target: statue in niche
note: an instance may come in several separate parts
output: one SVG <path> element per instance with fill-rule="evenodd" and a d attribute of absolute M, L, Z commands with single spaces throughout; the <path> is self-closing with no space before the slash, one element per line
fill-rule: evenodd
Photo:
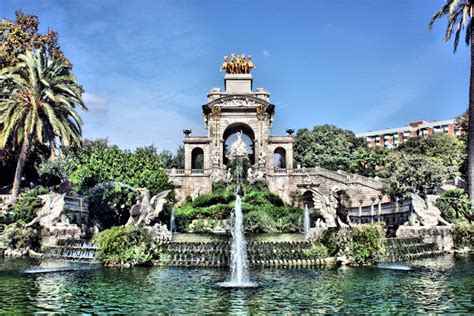
<path fill-rule="evenodd" d="M 260 167 L 264 167 L 266 164 L 266 153 L 263 151 L 261 151 L 258 158 L 258 164 Z"/>
<path fill-rule="evenodd" d="M 213 152 L 212 159 L 212 164 L 215 165 L 219 165 L 220 161 L 220 157 L 218 156 L 220 156 L 218 150 L 216 150 Z"/>
<path fill-rule="evenodd" d="M 238 157 L 248 157 L 247 145 L 245 143 L 242 139 L 242 131 L 241 131 L 237 133 L 237 141 L 232 144 L 231 149 L 230 156 L 232 159 Z"/>
<path fill-rule="evenodd" d="M 198 187 L 192 192 L 191 196 L 192 200 L 194 200 L 198 197 L 200 196 L 200 188 Z"/>
<path fill-rule="evenodd" d="M 224 181 L 225 175 L 224 175 L 222 170 L 220 169 L 215 169 L 212 174 L 211 177 L 211 179 L 212 183 L 216 183 L 219 182 Z"/>
<path fill-rule="evenodd" d="M 247 181 L 251 184 L 255 183 L 255 175 L 252 168 L 250 166 L 247 170 Z"/>
<path fill-rule="evenodd" d="M 230 168 L 228 168 L 223 180 L 225 183 L 229 183 L 233 181 L 233 177 L 232 172 Z"/>

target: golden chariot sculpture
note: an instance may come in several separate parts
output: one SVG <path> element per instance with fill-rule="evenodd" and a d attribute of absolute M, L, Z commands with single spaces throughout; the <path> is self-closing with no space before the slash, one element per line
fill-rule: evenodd
<path fill-rule="evenodd" d="M 245 54 L 237 55 L 233 52 L 230 56 L 230 60 L 228 60 L 228 56 L 224 56 L 224 61 L 221 66 L 221 70 L 225 70 L 227 74 L 249 74 L 251 70 L 255 68 L 255 66 L 252 61 L 251 56 L 249 54 L 246 61 Z"/>

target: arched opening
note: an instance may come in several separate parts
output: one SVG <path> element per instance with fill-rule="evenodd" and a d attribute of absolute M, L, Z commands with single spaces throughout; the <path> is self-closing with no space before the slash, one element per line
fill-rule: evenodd
<path fill-rule="evenodd" d="M 192 158 L 191 163 L 191 168 L 194 169 L 204 169 L 204 152 L 202 148 L 197 147 L 192 150 L 191 157 Z"/>
<path fill-rule="evenodd" d="M 313 194 L 311 191 L 307 191 L 303 194 L 302 198 L 303 206 L 304 208 L 305 204 L 308 208 L 309 209 L 315 208 L 314 207 L 314 203 Z"/>
<path fill-rule="evenodd" d="M 232 144 L 237 140 L 237 133 L 242 131 L 242 140 L 247 146 L 247 150 L 252 166 L 255 162 L 255 135 L 251 127 L 244 123 L 233 123 L 228 126 L 225 130 L 223 136 L 224 145 L 223 156 L 223 162 L 227 165 Z"/>
<path fill-rule="evenodd" d="M 280 168 L 285 169 L 286 167 L 286 152 L 284 148 L 280 147 L 279 147 L 275 149 L 274 154 L 274 167 L 276 168 Z"/>

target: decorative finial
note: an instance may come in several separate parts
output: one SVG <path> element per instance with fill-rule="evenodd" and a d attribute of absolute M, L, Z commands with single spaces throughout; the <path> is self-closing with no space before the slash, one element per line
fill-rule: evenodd
<path fill-rule="evenodd" d="M 231 53 L 229 61 L 227 56 L 224 56 L 224 61 L 221 66 L 221 71 L 224 70 L 228 74 L 249 74 L 252 69 L 255 69 L 255 65 L 253 63 L 251 59 L 251 55 L 248 56 L 246 61 L 245 54 L 237 55 L 235 53 Z"/>

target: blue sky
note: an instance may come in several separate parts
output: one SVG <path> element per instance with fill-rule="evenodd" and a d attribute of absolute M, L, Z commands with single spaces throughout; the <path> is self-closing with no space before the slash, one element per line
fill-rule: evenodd
<path fill-rule="evenodd" d="M 60 45 L 74 65 L 74 72 L 86 91 L 84 98 L 90 110 L 84 114 L 84 135 L 89 138 L 108 137 L 111 143 L 127 148 L 153 144 L 160 148 L 176 149 L 182 142 L 183 128 L 191 128 L 195 135 L 204 133 L 201 105 L 206 102 L 206 94 L 212 87 L 223 87 L 223 73 L 218 72 L 223 56 L 232 52 L 251 54 L 257 67 L 254 73 L 254 87 L 266 87 L 276 108 L 273 135 L 283 134 L 286 128 L 295 129 L 328 123 L 357 132 L 400 126 L 414 120 L 438 120 L 452 118 L 464 112 L 468 101 L 469 51 L 462 42 L 457 53 L 453 56 L 451 43 L 446 45 L 443 40 L 445 22 L 437 24 L 431 33 L 426 27 L 432 14 L 443 4 L 444 0 L 368 1 L 190 1 L 44 0 L 40 1 L 2 0 L 0 4 L 0 17 L 13 18 L 16 8 L 39 16 L 42 30 L 50 28 L 58 32 Z"/>

